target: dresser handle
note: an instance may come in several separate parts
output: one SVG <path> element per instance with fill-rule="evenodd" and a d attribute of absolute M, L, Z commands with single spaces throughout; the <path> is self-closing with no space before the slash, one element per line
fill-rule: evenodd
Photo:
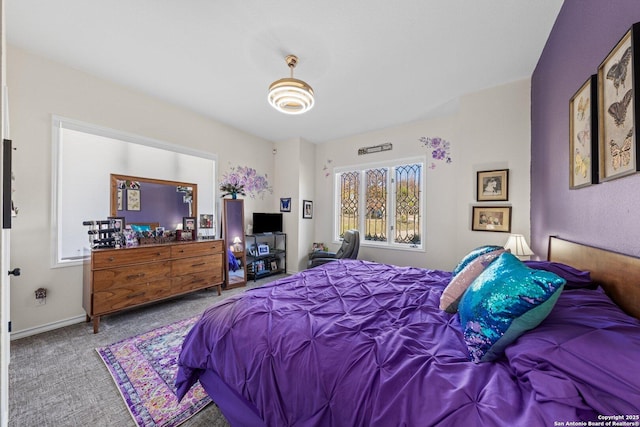
<path fill-rule="evenodd" d="M 180 249 L 179 251 L 180 253 L 184 253 L 185 252 L 184 249 Z"/>
<path fill-rule="evenodd" d="M 113 257 L 109 257 L 108 260 L 109 261 L 111 262 L 114 261 L 115 258 Z"/>
<path fill-rule="evenodd" d="M 195 283 L 202 282 L 206 279 L 202 278 L 197 279 L 192 280 L 191 284 L 192 282 L 192 284 Z"/>
<path fill-rule="evenodd" d="M 139 292 L 137 293 L 126 296 L 128 297 L 125 298 L 130 299 L 135 298 L 140 296 L 144 296 L 145 294 L 145 292 Z"/>
<path fill-rule="evenodd" d="M 192 268 L 193 267 L 204 265 L 206 264 L 205 262 L 201 262 L 201 263 L 192 264 Z"/>
<path fill-rule="evenodd" d="M 127 278 L 128 279 L 133 279 L 146 276 L 145 275 L 145 273 L 139 273 L 137 274 L 128 275 Z"/>

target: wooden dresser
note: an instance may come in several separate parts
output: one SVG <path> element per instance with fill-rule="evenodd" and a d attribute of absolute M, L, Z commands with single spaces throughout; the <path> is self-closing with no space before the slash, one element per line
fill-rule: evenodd
<path fill-rule="evenodd" d="M 207 288 L 216 287 L 219 295 L 224 281 L 224 242 L 220 240 L 204 240 L 206 241 L 181 242 L 116 249 L 97 249 L 92 251 L 90 259 L 85 261 L 83 275 L 83 306 L 87 314 L 87 322 L 93 320 L 94 334 L 99 330 L 100 316 L 117 312 L 121 310 Z"/>

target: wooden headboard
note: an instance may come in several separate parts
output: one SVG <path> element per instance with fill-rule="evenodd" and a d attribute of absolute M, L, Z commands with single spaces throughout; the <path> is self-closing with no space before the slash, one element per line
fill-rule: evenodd
<path fill-rule="evenodd" d="M 590 271 L 592 281 L 600 285 L 611 299 L 627 313 L 640 319 L 640 258 L 638 258 L 561 239 L 550 235 L 548 251 L 548 260 L 563 263 L 581 270 Z"/>

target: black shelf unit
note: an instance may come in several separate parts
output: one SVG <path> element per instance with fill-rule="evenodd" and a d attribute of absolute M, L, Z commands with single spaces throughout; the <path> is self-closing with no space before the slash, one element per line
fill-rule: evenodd
<path fill-rule="evenodd" d="M 286 233 L 276 232 L 270 233 L 246 235 L 246 258 L 247 278 L 255 281 L 261 278 L 277 274 L 282 274 L 286 272 Z M 268 253 L 258 254 L 258 245 L 266 245 L 270 248 Z"/>

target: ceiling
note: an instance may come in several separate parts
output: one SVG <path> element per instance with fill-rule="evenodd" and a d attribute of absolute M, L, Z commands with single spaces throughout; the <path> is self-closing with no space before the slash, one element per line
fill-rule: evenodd
<path fill-rule="evenodd" d="M 265 139 L 279 142 L 297 137 L 316 143 L 450 113 L 461 95 L 528 77 L 532 74 L 562 4 L 562 0 L 321 0 L 182 0 L 5 0 L 7 43 L 173 103 Z M 290 53 L 300 57 L 294 75 L 312 86 L 316 96 L 315 108 L 301 116 L 290 116 L 278 112 L 267 103 L 267 87 L 273 81 L 290 75 L 284 57 Z"/>

